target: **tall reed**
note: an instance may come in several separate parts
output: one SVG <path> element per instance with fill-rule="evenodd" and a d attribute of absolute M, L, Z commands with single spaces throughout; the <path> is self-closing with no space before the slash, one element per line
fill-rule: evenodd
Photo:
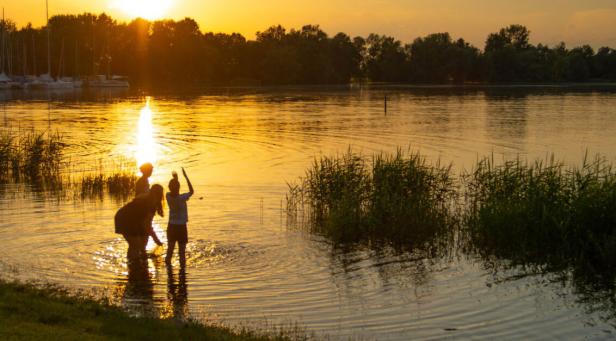
<path fill-rule="evenodd" d="M 491 157 L 480 160 L 473 171 L 463 176 L 466 186 L 467 205 L 464 228 L 472 248 L 482 254 L 503 257 L 522 263 L 540 263 L 554 269 L 573 268 L 578 271 L 587 271 L 598 274 L 613 273 L 616 268 L 616 174 L 604 158 L 598 157 L 589 161 L 586 157 L 581 167 L 567 168 L 552 158 L 542 161 L 528 163 L 517 160 L 496 165 Z"/>
<path fill-rule="evenodd" d="M 6 181 L 10 175 L 11 168 L 12 162 L 14 155 L 14 149 L 13 141 L 14 137 L 7 131 L 0 131 L 0 181 Z"/>
<path fill-rule="evenodd" d="M 57 132 L 36 132 L 34 131 L 13 133 L 13 131 L 3 131 L 0 135 L 0 180 L 5 182 L 11 179 L 18 181 L 37 181 L 42 179 L 40 178 L 57 179 L 60 175 L 61 165 L 65 145 L 61 135 Z"/>
<path fill-rule="evenodd" d="M 105 194 L 107 194 L 118 197 L 127 197 L 133 194 L 137 177 L 135 174 L 124 169 L 122 170 L 117 170 L 109 174 L 102 172 L 102 171 L 96 174 L 87 174 L 82 176 L 80 189 L 81 189 L 81 197 L 101 197 Z"/>
<path fill-rule="evenodd" d="M 64 157 L 64 150 L 67 146 L 61 134 L 57 132 L 37 131 L 22 131 L 2 130 L 0 134 L 0 182 L 8 182 L 28 184 L 30 188 L 36 191 L 60 191 L 73 190 L 83 198 L 96 196 L 101 197 L 106 193 L 116 196 L 125 197 L 133 193 L 136 177 L 131 168 L 127 166 L 126 160 L 118 160 L 121 162 L 113 162 L 111 167 L 105 167 L 100 163 L 97 170 L 93 172 L 83 173 L 81 177 L 75 177 L 71 162 Z"/>
<path fill-rule="evenodd" d="M 350 151 L 340 156 L 317 158 L 298 184 L 290 184 L 287 199 L 288 222 L 292 225 L 306 226 L 312 232 L 324 235 L 337 242 L 365 240 L 381 240 L 413 246 L 428 246 L 442 249 L 451 246 L 454 238 L 472 252 L 490 258 L 494 257 L 510 260 L 516 264 L 537 265 L 547 269 L 562 270 L 573 269 L 576 275 L 584 273 L 611 279 L 616 278 L 616 172 L 604 158 L 598 156 L 593 159 L 585 158 L 580 167 L 567 167 L 551 158 L 529 162 L 519 159 L 495 163 L 493 156 L 479 160 L 474 169 L 458 178 L 453 178 L 450 166 L 429 165 L 420 154 L 398 152 L 392 155 L 380 154 L 373 156 L 371 161 Z M 457 200 L 462 194 L 465 201 Z"/>
<path fill-rule="evenodd" d="M 349 150 L 346 154 L 334 157 L 325 156 L 315 160 L 313 164 L 299 184 L 290 184 L 287 199 L 287 210 L 293 223 L 303 222 L 313 232 L 325 235 L 338 242 L 357 241 L 363 239 L 395 241 L 412 247 L 421 246 L 430 241 L 449 239 L 443 237 L 451 235 L 456 220 L 451 211 L 456 195 L 455 187 L 450 167 L 442 167 L 438 164 L 429 166 L 423 157 L 417 153 L 405 153 L 400 150 L 394 155 L 381 154 L 373 156 L 371 161 Z"/>

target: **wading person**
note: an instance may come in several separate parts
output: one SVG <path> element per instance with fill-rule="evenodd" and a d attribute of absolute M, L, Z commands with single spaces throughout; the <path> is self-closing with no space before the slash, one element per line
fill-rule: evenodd
<path fill-rule="evenodd" d="M 145 258 L 146 254 L 145 248 L 150 234 L 152 217 L 157 213 L 162 217 L 163 215 L 163 187 L 155 184 L 148 192 L 137 197 L 127 204 L 118 210 L 115 216 L 115 232 L 123 235 L 128 244 L 128 252 L 127 256 L 129 260 Z"/>
<path fill-rule="evenodd" d="M 173 177 L 169 183 L 169 192 L 165 194 L 169 210 L 169 220 L 167 230 L 168 247 L 165 262 L 170 265 L 176 242 L 178 244 L 180 264 L 183 268 L 185 265 L 185 250 L 188 239 L 187 230 L 188 215 L 187 210 L 187 202 L 194 193 L 193 187 L 183 167 L 182 172 L 188 186 L 189 191 L 180 195 L 180 184 L 177 173 L 173 172 Z"/>
<path fill-rule="evenodd" d="M 135 183 L 135 197 L 148 193 L 150 189 L 149 179 L 153 172 L 153 165 L 149 162 L 141 165 L 139 168 L 142 175 Z M 162 243 L 156 234 L 152 226 L 152 220 L 154 216 L 152 214 L 149 225 L 149 234 L 158 246 L 162 246 Z M 145 242 L 147 246 L 147 238 Z"/>
<path fill-rule="evenodd" d="M 135 183 L 135 197 L 147 193 L 150 189 L 149 179 L 153 172 L 153 166 L 150 162 L 140 165 L 139 169 L 142 175 Z"/>

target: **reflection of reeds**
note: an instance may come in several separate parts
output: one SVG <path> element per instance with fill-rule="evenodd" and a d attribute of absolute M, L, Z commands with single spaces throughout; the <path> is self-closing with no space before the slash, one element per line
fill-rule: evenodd
<path fill-rule="evenodd" d="M 464 176 L 467 193 L 467 206 L 465 230 L 472 247 L 482 255 L 503 257 L 522 263 L 542 264 L 554 269 L 572 268 L 577 271 L 599 274 L 613 274 L 616 269 L 616 173 L 603 158 L 598 157 L 591 161 L 585 159 L 581 168 L 567 168 L 551 159 L 530 164 L 517 160 L 495 165 L 491 158 L 480 160 L 474 171 Z"/>
<path fill-rule="evenodd" d="M 328 236 L 337 241 L 352 241 L 362 239 L 384 239 L 419 246 L 436 237 L 451 237 L 456 218 L 451 214 L 452 204 L 456 195 L 455 187 L 450 168 L 437 165 L 428 165 L 423 157 L 416 153 L 407 154 L 399 151 L 394 155 L 377 155 L 372 158 L 372 164 L 360 155 L 349 152 L 339 157 L 324 157 L 315 161 L 299 185 L 289 185 L 289 193 L 287 197 L 287 209 L 290 223 L 302 224 L 301 219 L 306 219 L 305 224 L 311 231 Z M 451 238 L 441 238 L 438 240 L 448 240 Z"/>

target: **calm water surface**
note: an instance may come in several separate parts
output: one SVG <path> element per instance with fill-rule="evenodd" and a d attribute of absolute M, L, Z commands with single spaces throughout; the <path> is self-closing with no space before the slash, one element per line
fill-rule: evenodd
<path fill-rule="evenodd" d="M 521 338 L 614 338 L 613 312 L 574 285 L 556 275 L 527 273 L 519 269 L 509 269 L 460 253 L 447 258 L 427 259 L 415 254 L 359 247 L 343 251 L 332 247 L 325 239 L 287 228 L 282 206 L 287 184 L 302 176 L 315 157 L 345 152 L 349 148 L 366 154 L 395 151 L 399 146 L 419 150 L 432 161 L 452 162 L 457 173 L 470 168 L 478 157 L 493 154 L 495 158 L 543 158 L 552 153 L 569 164 L 579 164 L 586 152 L 603 154 L 611 161 L 616 162 L 616 90 L 539 89 L 454 90 L 448 89 L 338 89 L 220 90 L 194 94 L 163 94 L 146 97 L 131 93 L 2 93 L 1 129 L 24 130 L 32 128 L 58 130 L 64 135 L 75 176 L 109 165 L 109 160 L 153 160 L 156 166 L 152 181 L 166 185 L 172 170 L 185 166 L 197 191 L 189 205 L 189 258 L 186 274 L 178 273 L 177 266 L 169 272 L 159 258 L 150 259 L 149 274 L 130 273 L 125 261 L 126 244 L 113 233 L 113 214 L 124 202 L 106 197 L 99 200 L 77 200 L 72 197 L 33 192 L 22 186 L 0 185 L 0 267 L 5 277 L 49 281 L 77 289 L 94 289 L 113 294 L 119 304 L 136 313 L 151 312 L 161 316 L 192 316 L 236 325 L 297 323 L 311 332 L 336 338 L 359 337 L 364 339 Z M 164 237 L 165 218 L 156 218 L 155 227 Z M 386 92 L 389 99 L 386 115 L 383 100 Z"/>

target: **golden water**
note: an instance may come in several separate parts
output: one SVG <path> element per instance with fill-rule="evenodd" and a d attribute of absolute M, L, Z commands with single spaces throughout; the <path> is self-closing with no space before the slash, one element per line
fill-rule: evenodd
<path fill-rule="evenodd" d="M 74 288 L 93 288 L 113 294 L 118 303 L 135 312 L 145 311 L 164 316 L 197 316 L 233 324 L 294 323 L 334 338 L 352 336 L 381 339 L 480 338 L 610 337 L 613 321 L 601 319 L 610 312 L 589 309 L 594 303 L 583 302 L 572 287 L 556 282 L 548 275 L 517 276 L 517 270 L 495 270 L 486 263 L 463 255 L 452 259 L 424 259 L 408 253 L 371 249 L 336 250 L 324 239 L 287 228 L 282 208 L 287 183 L 298 178 L 318 155 L 343 153 L 350 147 L 366 154 L 411 146 L 433 161 L 452 162 L 457 172 L 470 167 L 479 156 L 494 154 L 495 158 L 544 157 L 551 152 L 571 165 L 580 162 L 585 152 L 605 154 L 611 162 L 616 161 L 616 93 L 612 91 L 530 90 L 365 89 L 359 90 L 280 89 L 275 91 L 241 90 L 219 90 L 198 94 L 163 94 L 146 97 L 129 92 L 107 93 L 3 93 L 2 129 L 48 129 L 61 131 L 68 146 L 67 152 L 76 173 L 96 170 L 102 162 L 121 159 L 134 163 L 148 161 L 156 166 L 151 182 L 166 185 L 173 171 L 185 167 L 197 191 L 189 203 L 189 228 L 188 265 L 186 273 L 169 272 L 159 257 L 150 258 L 148 273 L 129 273 L 124 257 L 127 245 L 113 231 L 113 214 L 123 203 L 111 198 L 84 201 L 29 192 L 21 186 L 0 185 L 0 267 L 5 277 L 50 281 Z M 164 240 L 165 218 L 156 218 L 155 227 Z M 387 114 L 382 100 L 386 92 L 389 101 Z"/>

